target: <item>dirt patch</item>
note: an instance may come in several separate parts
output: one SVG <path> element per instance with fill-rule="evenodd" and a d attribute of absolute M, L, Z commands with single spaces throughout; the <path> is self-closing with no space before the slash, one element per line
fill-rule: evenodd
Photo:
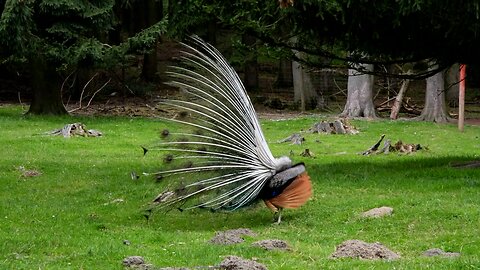
<path fill-rule="evenodd" d="M 441 249 L 437 248 L 434 248 L 427 250 L 422 254 L 423 256 L 432 257 L 438 256 L 439 257 L 456 257 L 460 256 L 460 253 L 456 252 L 446 252 Z"/>
<path fill-rule="evenodd" d="M 388 260 L 392 260 L 400 258 L 401 256 L 390 250 L 382 244 L 377 242 L 375 243 L 369 243 L 359 240 L 347 240 L 341 244 L 336 247 L 336 251 L 330 256 L 333 258 L 342 258 L 346 257 L 351 258 L 357 258 L 369 260 L 382 259 Z"/>
<path fill-rule="evenodd" d="M 250 260 L 235 256 L 227 256 L 220 264 L 220 269 L 231 270 L 267 270 L 268 268 L 264 265 L 253 260 Z"/>
<path fill-rule="evenodd" d="M 166 267 L 162 268 L 157 268 L 154 270 L 190 270 L 190 268 L 178 267 Z M 214 268 L 204 268 L 206 269 L 216 269 Z M 202 269 L 203 269 L 203 268 L 199 268 Z"/>
<path fill-rule="evenodd" d="M 362 212 L 362 217 L 371 217 L 376 218 L 380 217 L 387 216 L 391 215 L 393 212 L 393 208 L 384 206 L 378 208 L 374 208 L 363 213 Z"/>
<path fill-rule="evenodd" d="M 246 235 L 249 236 L 256 236 L 256 233 L 255 233 L 249 229 L 241 228 L 237 229 L 236 229 L 218 232 L 216 234 L 209 242 L 213 244 L 224 245 L 228 245 L 240 243 L 244 242 L 244 238 L 242 236 Z"/>
<path fill-rule="evenodd" d="M 123 259 L 122 264 L 126 267 L 142 270 L 148 270 L 153 268 L 153 265 L 149 264 L 146 264 L 144 258 L 140 256 L 130 256 Z"/>
<path fill-rule="evenodd" d="M 35 177 L 43 175 L 41 174 L 43 173 L 35 169 L 27 169 L 23 166 L 20 166 L 16 168 L 20 171 L 22 177 L 26 178 L 31 177 Z"/>
<path fill-rule="evenodd" d="M 271 240 L 267 239 L 268 240 L 264 240 L 258 241 L 253 243 L 252 246 L 259 247 L 260 247 L 266 250 L 290 250 L 290 248 L 286 242 L 282 240 L 272 239 Z"/>

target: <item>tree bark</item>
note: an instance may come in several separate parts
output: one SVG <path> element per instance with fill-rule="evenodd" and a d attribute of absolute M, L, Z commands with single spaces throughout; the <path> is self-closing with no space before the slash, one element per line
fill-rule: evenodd
<path fill-rule="evenodd" d="M 359 117 L 376 118 L 375 108 L 373 102 L 373 87 L 374 77 L 373 75 L 365 74 L 353 69 L 349 69 L 348 74 L 348 91 L 346 104 L 343 111 L 340 115 L 342 117 Z M 369 64 L 362 64 L 363 68 L 369 71 L 373 71 L 373 65 Z"/>
<path fill-rule="evenodd" d="M 293 85 L 292 63 L 290 59 L 280 59 L 279 62 L 279 68 L 275 84 L 278 87 L 292 87 Z"/>
<path fill-rule="evenodd" d="M 300 110 L 304 111 L 308 109 L 314 109 L 317 104 L 317 100 L 318 96 L 313 84 L 310 73 L 305 70 L 300 63 L 296 62 L 297 61 L 292 61 L 292 70 L 294 90 L 294 102 L 300 102 Z"/>
<path fill-rule="evenodd" d="M 68 113 L 64 106 L 62 99 L 62 95 L 58 75 L 54 67 L 46 62 L 43 56 L 39 55 L 33 57 L 30 61 L 30 65 L 32 72 L 32 76 L 31 80 L 33 92 L 32 101 L 29 110 L 27 114 L 43 115 L 47 114 L 58 115 L 63 115 Z"/>
<path fill-rule="evenodd" d="M 313 109 L 317 107 L 318 94 L 317 93 L 312 80 L 311 75 L 299 62 L 292 61 L 292 72 L 294 91 L 294 102 L 300 102 L 300 110 L 304 111 L 308 109 Z M 292 50 L 297 58 L 300 59 L 304 58 L 304 53 L 298 51 Z M 291 39 L 292 43 L 297 43 L 298 39 L 295 37 Z"/>
<path fill-rule="evenodd" d="M 446 84 L 445 82 L 446 90 L 446 99 L 449 105 L 454 107 L 458 106 L 459 90 L 459 64 L 457 63 L 458 64 L 453 64 L 447 71 L 445 76 Z"/>
<path fill-rule="evenodd" d="M 441 71 L 426 79 L 426 84 L 425 105 L 423 110 L 420 116 L 413 119 L 415 120 L 424 121 L 428 121 L 440 123 L 448 122 L 452 120 L 449 116 L 445 100 L 445 89 L 444 71 Z"/>

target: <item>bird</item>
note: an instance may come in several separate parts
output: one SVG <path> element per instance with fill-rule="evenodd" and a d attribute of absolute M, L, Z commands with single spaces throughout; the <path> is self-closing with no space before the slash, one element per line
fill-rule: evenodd
<path fill-rule="evenodd" d="M 282 211 L 286 208 L 298 208 L 307 202 L 312 195 L 312 185 L 304 163 L 293 164 L 289 156 L 274 157 L 267 143 L 253 105 L 238 74 L 219 51 L 196 35 L 191 35 L 184 42 L 180 42 L 182 49 L 174 64 L 168 68 L 166 74 L 169 78 L 168 85 L 178 88 L 181 93 L 175 97 L 160 100 L 158 104 L 178 113 L 173 117 L 164 117 L 166 126 L 160 133 L 160 141 L 150 148 L 143 147 L 144 154 L 150 151 L 160 151 L 163 156 L 161 170 L 144 174 L 156 176 L 157 181 L 164 183 L 164 190 L 154 198 L 148 210 L 159 209 L 177 209 L 181 211 L 197 208 L 203 209 L 233 211 L 262 200 L 273 213 L 275 222 L 280 224 Z"/>

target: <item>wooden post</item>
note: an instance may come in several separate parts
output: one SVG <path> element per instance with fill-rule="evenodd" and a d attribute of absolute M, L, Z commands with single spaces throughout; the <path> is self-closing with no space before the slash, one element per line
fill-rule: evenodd
<path fill-rule="evenodd" d="M 459 103 L 458 110 L 459 108 L 458 117 L 458 127 L 459 131 L 463 132 L 464 130 L 464 120 L 465 100 L 465 87 L 466 69 L 466 65 L 461 63 L 460 68 L 460 72 L 459 81 L 460 79 L 459 86 Z"/>

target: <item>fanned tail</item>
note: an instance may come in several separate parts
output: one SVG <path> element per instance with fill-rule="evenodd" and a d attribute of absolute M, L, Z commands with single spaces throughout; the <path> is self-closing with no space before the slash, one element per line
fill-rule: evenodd
<path fill-rule="evenodd" d="M 162 131 L 164 140 L 151 149 L 165 152 L 163 169 L 153 174 L 165 181 L 169 187 L 154 200 L 155 206 L 162 207 L 175 206 L 187 209 L 199 207 L 203 208 L 235 210 L 256 200 L 262 188 L 278 169 L 289 166 L 290 160 L 284 158 L 280 160 L 274 158 L 267 144 L 252 104 L 238 75 L 223 56 L 213 47 L 196 36 L 192 36 L 188 44 L 182 43 L 185 49 L 180 58 L 181 65 L 173 66 L 167 73 L 172 80 L 169 84 L 182 90 L 182 98 L 160 101 L 162 105 L 181 112 L 180 117 L 172 119 L 163 119 L 182 127 L 178 132 Z"/>

